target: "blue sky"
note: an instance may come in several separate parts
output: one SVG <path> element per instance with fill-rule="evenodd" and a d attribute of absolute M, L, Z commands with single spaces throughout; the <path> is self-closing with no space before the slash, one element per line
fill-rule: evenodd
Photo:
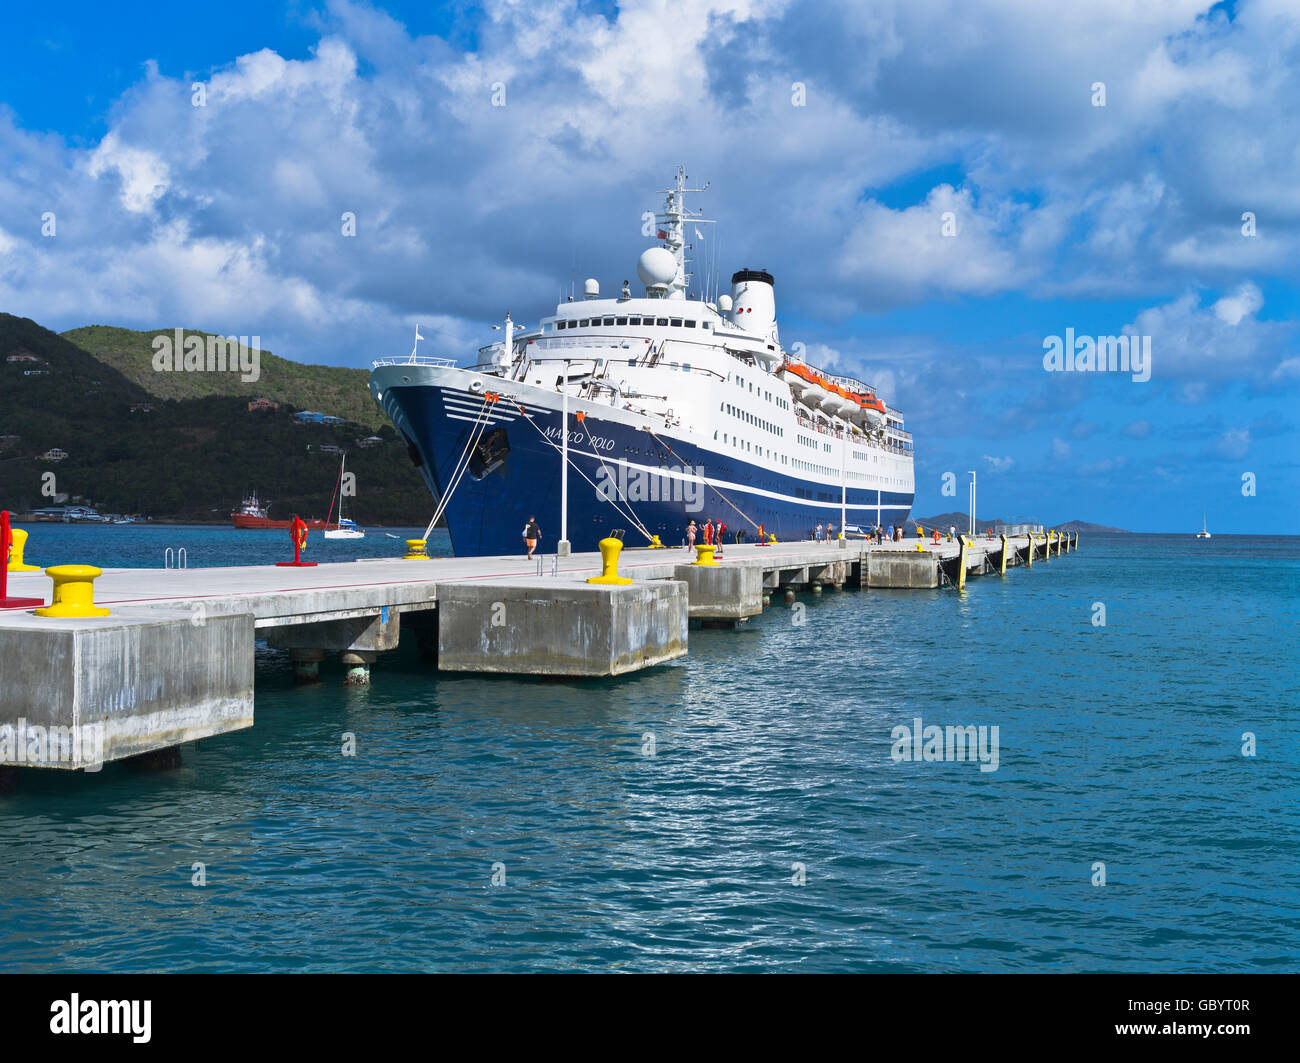
<path fill-rule="evenodd" d="M 680 161 L 711 190 L 703 199 L 725 271 L 759 265 L 775 273 L 783 342 L 802 342 L 811 359 L 877 383 L 916 434 L 918 515 L 965 505 L 940 493 L 944 472 L 979 471 L 981 515 L 1091 520 L 1138 530 L 1194 530 L 1204 508 L 1216 532 L 1296 532 L 1300 517 L 1296 400 L 1300 384 L 1300 136 L 1300 10 L 1288 0 L 1041 3 L 1037 0 L 880 0 L 874 3 L 749 0 L 626 3 L 236 3 L 68 5 L 54 19 L 38 6 L 7 12 L 7 61 L 0 74 L 0 308 L 60 329 L 95 323 L 254 335 L 286 358 L 358 366 L 409 346 L 412 325 L 422 322 L 427 352 L 468 359 L 506 309 L 530 324 L 551 307 L 576 268 L 614 290 L 644 247 L 639 221 Z M 1045 371 L 1043 342 L 1070 329 L 1078 336 L 1149 336 L 1152 376 Z M 341 236 L 341 212 L 356 212 L 357 236 Z"/>

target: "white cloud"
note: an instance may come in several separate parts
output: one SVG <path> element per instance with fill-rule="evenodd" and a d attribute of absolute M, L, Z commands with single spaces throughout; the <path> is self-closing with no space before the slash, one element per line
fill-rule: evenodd
<path fill-rule="evenodd" d="M 417 37 L 384 12 L 336 0 L 320 18 L 322 36 L 310 57 L 292 60 L 262 48 L 206 73 L 208 106 L 190 106 L 190 78 L 149 71 L 110 111 L 108 134 L 87 150 L 0 124 L 0 152 L 22 164 L 0 167 L 0 297 L 6 306 L 65 327 L 94 318 L 150 324 L 237 309 L 300 346 L 285 353 L 355 360 L 390 332 L 401 343 L 414 316 L 470 322 L 496 320 L 508 304 L 527 320 L 554 301 L 574 262 L 613 288 L 641 249 L 640 217 L 679 159 L 714 188 L 698 204 L 719 220 L 723 275 L 744 263 L 773 267 L 783 316 L 818 323 L 871 310 L 1005 293 L 1143 296 L 1152 304 L 1134 324 L 1154 336 L 1156 373 L 1255 375 L 1293 381 L 1287 328 L 1259 318 L 1267 270 L 1284 271 L 1300 252 L 1300 190 L 1287 114 L 1300 94 L 1300 20 L 1285 2 L 1242 0 L 1232 21 L 1195 0 L 1054 5 L 1012 0 L 977 10 L 957 0 L 882 0 L 877 4 L 637 0 L 602 16 L 569 1 L 490 4 L 468 54 L 435 37 Z M 860 354 L 849 340 L 843 370 L 906 387 L 897 350 Z M 48 208 L 59 213 L 60 237 L 43 241 L 31 221 Z M 1244 209 L 1259 213 L 1259 238 L 1235 236 Z M 358 237 L 340 237 L 342 211 L 357 212 Z M 1090 106 L 1092 81 L 1107 82 L 1107 108 Z M 507 106 L 491 106 L 491 83 L 506 82 Z M 807 106 L 791 106 L 793 81 L 807 85 Z M 1190 292 L 1211 287 L 1222 297 L 1208 307 Z M 954 214 L 957 236 L 942 236 L 943 212 Z"/>

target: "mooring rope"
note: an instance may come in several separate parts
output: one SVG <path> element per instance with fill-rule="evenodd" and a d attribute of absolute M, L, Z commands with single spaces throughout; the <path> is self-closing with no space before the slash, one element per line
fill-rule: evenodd
<path fill-rule="evenodd" d="M 453 467 L 453 473 L 447 488 L 442 494 L 433 517 L 425 531 L 423 538 L 427 541 L 438 521 L 445 511 L 448 502 L 469 463 L 469 455 L 476 444 L 488 422 L 487 413 L 488 407 L 497 399 L 493 392 L 485 394 L 483 402 L 472 426 L 465 447 Z"/>
<path fill-rule="evenodd" d="M 637 527 L 651 542 L 654 538 L 646 526 L 635 517 L 630 500 L 618 485 L 617 477 L 612 475 L 590 432 L 585 423 L 585 415 L 579 419 L 593 452 L 598 458 L 609 482 L 613 483 L 615 489 L 626 505 L 631 519 L 635 522 Z"/>
<path fill-rule="evenodd" d="M 653 541 L 654 536 L 650 533 L 647 527 L 631 512 L 629 503 L 629 512 L 625 513 L 613 499 L 603 495 L 606 502 L 610 504 L 620 516 L 627 520 L 642 534 L 646 537 L 648 541 Z M 525 415 L 524 419 L 530 423 L 538 433 L 542 440 L 554 449 L 563 453 L 562 447 L 547 436 L 538 425 Z M 585 473 L 576 463 L 571 456 L 567 463 L 595 489 L 598 495 L 602 495 L 601 489 Z M 516 401 L 522 414 L 525 408 Z M 567 431 L 567 425 L 561 429 Z"/>
<path fill-rule="evenodd" d="M 733 502 L 714 484 L 701 474 L 700 479 L 743 518 L 750 523 L 753 528 L 759 529 L 763 527 L 746 514 Z M 685 461 L 671 447 L 668 443 L 662 440 L 649 428 L 643 429 L 659 444 L 663 446 L 685 467 L 689 467 Z"/>

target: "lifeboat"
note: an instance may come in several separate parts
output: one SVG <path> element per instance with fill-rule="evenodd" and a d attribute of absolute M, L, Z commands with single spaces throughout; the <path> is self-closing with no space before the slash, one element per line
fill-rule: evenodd
<path fill-rule="evenodd" d="M 812 408 L 817 408 L 825 401 L 829 393 L 822 387 L 814 383 L 807 383 L 800 399 L 807 405 Z"/>
<path fill-rule="evenodd" d="M 860 416 L 862 423 L 871 428 L 877 428 L 884 423 L 885 409 L 884 403 L 873 395 L 860 396 Z"/>

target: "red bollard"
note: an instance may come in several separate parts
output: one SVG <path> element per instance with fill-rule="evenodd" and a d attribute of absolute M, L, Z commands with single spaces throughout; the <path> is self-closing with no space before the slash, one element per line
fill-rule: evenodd
<path fill-rule="evenodd" d="M 0 608 L 24 608 L 45 606 L 44 598 L 10 597 L 7 593 L 7 571 L 13 539 L 10 527 L 10 516 L 8 510 L 0 511 Z"/>
<path fill-rule="evenodd" d="M 275 567 L 315 567 L 316 562 L 300 561 L 300 549 L 305 545 L 308 531 L 306 524 L 295 515 L 291 521 L 289 530 L 294 549 L 294 560 L 290 562 L 277 562 Z"/>

